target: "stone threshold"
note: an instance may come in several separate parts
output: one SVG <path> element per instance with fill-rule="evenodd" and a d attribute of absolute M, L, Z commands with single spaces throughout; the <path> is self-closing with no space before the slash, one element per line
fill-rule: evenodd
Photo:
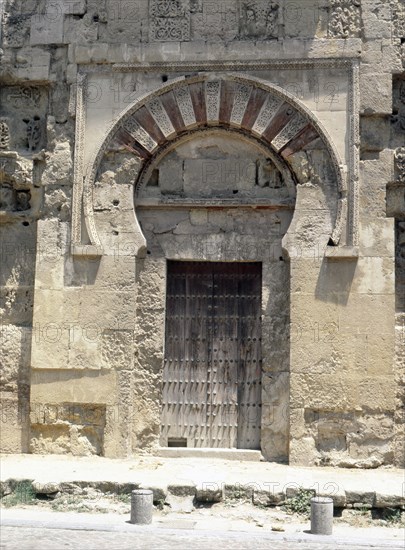
<path fill-rule="evenodd" d="M 159 457 L 170 458 L 206 458 L 243 461 L 264 461 L 264 458 L 260 450 L 218 448 L 197 448 L 175 447 L 160 447 L 154 454 Z"/>

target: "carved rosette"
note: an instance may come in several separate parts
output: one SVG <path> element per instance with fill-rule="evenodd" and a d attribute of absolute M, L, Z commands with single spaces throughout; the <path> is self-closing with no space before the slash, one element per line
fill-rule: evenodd
<path fill-rule="evenodd" d="M 342 38 L 357 37 L 360 35 L 361 25 L 361 0 L 332 0 L 328 31 L 329 36 L 335 38 Z"/>
<path fill-rule="evenodd" d="M 190 40 L 190 5 L 189 0 L 149 0 L 150 36 L 150 41 L 186 41 Z"/>
<path fill-rule="evenodd" d="M 396 149 L 394 157 L 395 157 L 395 163 L 398 174 L 398 181 L 402 183 L 405 183 L 405 147 L 400 148 Z"/>

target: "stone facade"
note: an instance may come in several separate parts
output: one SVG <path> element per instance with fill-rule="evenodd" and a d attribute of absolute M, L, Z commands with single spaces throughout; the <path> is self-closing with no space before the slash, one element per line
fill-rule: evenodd
<path fill-rule="evenodd" d="M 0 126 L 1 360 L 0 386 L 2 409 L 1 449 L 5 452 L 95 454 L 118 458 L 158 450 L 160 443 L 168 261 L 260 262 L 262 270 L 261 311 L 261 449 L 265 459 L 294 464 L 352 467 L 404 466 L 405 348 L 405 95 L 404 4 L 402 0 L 303 0 L 297 4 L 280 0 L 7 0 L 1 2 Z"/>

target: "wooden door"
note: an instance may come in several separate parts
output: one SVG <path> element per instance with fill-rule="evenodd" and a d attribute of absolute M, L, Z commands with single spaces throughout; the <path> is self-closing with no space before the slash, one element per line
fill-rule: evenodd
<path fill-rule="evenodd" d="M 260 445 L 261 393 L 261 263 L 176 262 L 169 261 L 167 274 L 166 335 L 162 395 L 162 421 L 161 444 L 165 446 L 213 447 L 259 449 Z"/>

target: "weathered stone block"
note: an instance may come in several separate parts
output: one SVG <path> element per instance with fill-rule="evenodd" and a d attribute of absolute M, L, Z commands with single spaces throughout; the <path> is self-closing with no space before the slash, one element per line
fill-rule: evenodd
<path fill-rule="evenodd" d="M 392 7 L 389 3 L 378 0 L 366 0 L 361 3 L 362 7 L 362 16 L 363 30 L 365 38 L 368 39 L 391 38 L 392 34 Z"/>
<path fill-rule="evenodd" d="M 328 30 L 328 7 L 326 2 L 316 2 L 313 0 L 304 0 L 298 4 L 290 3 L 286 3 L 284 10 L 284 24 L 286 37 L 317 38 L 326 38 Z"/>
<path fill-rule="evenodd" d="M 2 368 L 0 378 L 0 386 L 2 391 L 16 391 L 21 384 L 29 385 L 29 379 L 30 347 L 31 333 L 31 329 L 17 326 L 2 324 L 0 328 L 1 356 L 1 362 Z"/>
<path fill-rule="evenodd" d="M 363 73 L 361 71 L 360 78 L 360 109 L 362 113 L 369 114 L 392 114 L 392 78 L 391 73 L 383 72 L 377 74 Z"/>
<path fill-rule="evenodd" d="M 17 65 L 15 69 L 15 74 L 18 79 L 29 81 L 45 81 L 49 79 L 50 62 L 51 58 L 50 53 L 41 48 L 24 48 L 19 50 L 16 56 Z"/>
<path fill-rule="evenodd" d="M 31 24 L 30 45 L 53 44 L 63 43 L 63 32 L 65 9 L 65 5 L 64 0 L 46 0 L 43 12 L 34 14 L 31 19 Z"/>

